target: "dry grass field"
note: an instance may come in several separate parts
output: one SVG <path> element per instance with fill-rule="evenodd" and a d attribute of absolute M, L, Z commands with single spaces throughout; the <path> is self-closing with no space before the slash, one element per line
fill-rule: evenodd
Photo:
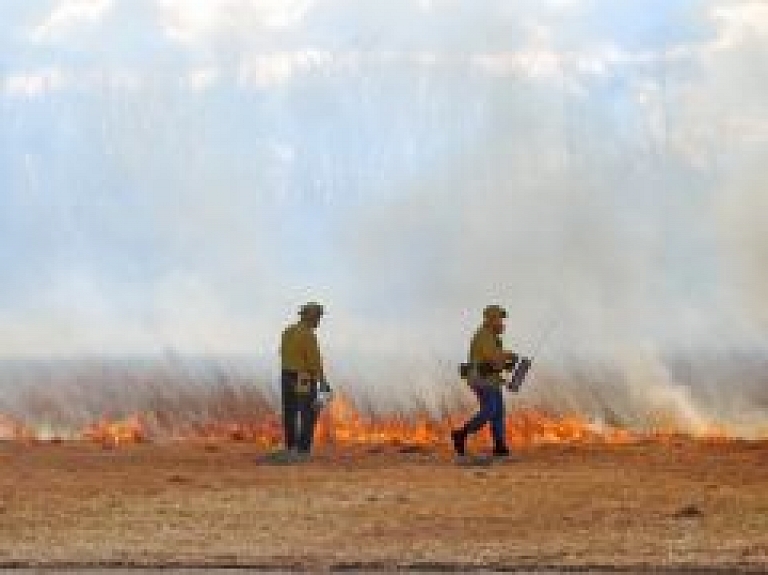
<path fill-rule="evenodd" d="M 485 467 L 458 467 L 444 448 L 372 447 L 325 449 L 312 462 L 290 466 L 266 465 L 257 459 L 258 450 L 246 442 L 147 443 L 109 448 L 85 442 L 42 443 L 8 442 L 0 444 L 0 562 L 1 566 L 236 566 L 305 569 L 383 569 L 410 568 L 446 570 L 548 568 L 672 569 L 721 568 L 733 571 L 768 570 L 768 443 L 702 442 L 678 439 L 625 445 L 548 446 L 525 449 L 519 461 Z"/>

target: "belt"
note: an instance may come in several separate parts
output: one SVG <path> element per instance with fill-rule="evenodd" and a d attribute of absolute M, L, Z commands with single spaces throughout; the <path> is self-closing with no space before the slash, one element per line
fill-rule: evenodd
<path fill-rule="evenodd" d="M 293 379 L 291 383 L 295 385 L 295 389 L 297 393 L 310 393 L 312 390 L 312 385 L 316 382 L 310 378 L 303 379 L 299 377 L 299 372 L 295 370 L 282 369 L 282 376 Z"/>
<path fill-rule="evenodd" d="M 501 374 L 502 370 L 498 369 L 492 362 L 468 362 L 460 365 L 460 374 L 462 378 L 466 378 L 474 376 L 487 377 Z"/>

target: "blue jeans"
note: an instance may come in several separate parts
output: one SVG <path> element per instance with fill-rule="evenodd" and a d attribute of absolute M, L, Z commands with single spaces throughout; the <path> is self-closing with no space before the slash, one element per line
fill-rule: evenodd
<path fill-rule="evenodd" d="M 494 445 L 498 447 L 504 446 L 506 442 L 505 437 L 505 412 L 503 394 L 500 387 L 486 382 L 479 382 L 471 387 L 476 395 L 480 405 L 480 409 L 464 427 L 465 434 L 472 434 L 478 431 L 486 424 L 490 422 Z"/>

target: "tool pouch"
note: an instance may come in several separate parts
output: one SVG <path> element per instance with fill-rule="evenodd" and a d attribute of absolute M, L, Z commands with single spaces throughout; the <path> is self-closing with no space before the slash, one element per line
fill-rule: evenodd
<path fill-rule="evenodd" d="M 313 380 L 306 375 L 300 374 L 297 379 L 296 386 L 296 393 L 301 394 L 309 394 L 311 391 Z"/>

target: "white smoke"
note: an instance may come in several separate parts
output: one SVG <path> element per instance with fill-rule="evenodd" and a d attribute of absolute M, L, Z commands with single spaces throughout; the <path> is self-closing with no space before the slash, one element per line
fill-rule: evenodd
<path fill-rule="evenodd" d="M 524 353 L 538 353 L 529 385 L 513 402 L 639 427 L 671 422 L 692 434 L 720 424 L 749 436 L 765 425 L 767 407 L 762 377 L 767 316 L 764 262 L 768 244 L 762 225 L 768 116 L 765 65 L 768 54 L 765 12 L 757 3 L 709 0 L 684 13 L 661 2 L 620 11 L 610 2 L 399 2 L 259 2 L 228 0 L 218 3 L 161 1 L 123 5 L 111 2 L 61 3 L 88 7 L 54 12 L 40 23 L 19 17 L 20 42 L 60 13 L 89 31 L 80 44 L 111 36 L 117 23 L 168 57 L 148 58 L 129 42 L 112 42 L 102 62 L 51 53 L 47 42 L 37 42 L 32 62 L 26 46 L 6 42 L 10 61 L 0 113 L 10 144 L 0 151 L 4 236 L 0 264 L 9 280 L 0 309 L 0 352 L 5 356 L 151 356 L 170 349 L 194 356 L 218 357 L 234 353 L 258 356 L 243 384 L 274 395 L 276 337 L 303 300 L 320 299 L 330 310 L 321 332 L 333 380 L 372 411 L 423 409 L 436 414 L 469 399 L 455 373 L 483 306 L 495 301 L 509 308 L 508 344 Z M 89 418 L 100 410 L 142 408 L 158 390 L 122 385 L 130 370 L 124 366 L 85 388 L 95 404 L 78 396 L 77 387 L 49 374 L 42 380 L 10 369 L 2 396 L 8 412 L 38 414 L 46 396 L 63 412 L 85 403 Z M 201 393 L 217 368 L 174 374 L 163 395 Z M 55 70 L 66 82 L 35 82 L 33 70 Z M 559 329 L 540 346 L 545 327 L 555 321 Z M 60 147 L 33 145 L 40 133 Z M 108 78 L 131 77 L 130 90 Z M 169 379 L 140 371 L 142 380 Z"/>

